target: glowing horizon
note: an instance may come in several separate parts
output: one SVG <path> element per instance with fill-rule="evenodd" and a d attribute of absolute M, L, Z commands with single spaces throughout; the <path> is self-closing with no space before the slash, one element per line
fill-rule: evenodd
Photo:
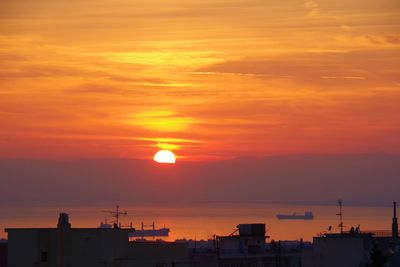
<path fill-rule="evenodd" d="M 173 152 L 168 150 L 161 150 L 156 153 L 155 154 L 153 160 L 158 163 L 171 164 L 175 164 L 176 162 L 176 158 Z"/>

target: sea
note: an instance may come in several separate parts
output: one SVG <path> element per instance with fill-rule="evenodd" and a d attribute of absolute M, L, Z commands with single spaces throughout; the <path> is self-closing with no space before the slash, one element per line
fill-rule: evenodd
<path fill-rule="evenodd" d="M 154 222 L 156 228 L 167 227 L 171 230 L 169 237 L 163 239 L 167 241 L 173 241 L 177 239 L 208 240 L 212 239 L 214 235 L 222 236 L 230 234 L 235 231 L 238 224 L 251 223 L 265 223 L 269 240 L 297 240 L 312 241 L 313 237 L 328 232 L 339 232 L 339 209 L 335 202 L 329 205 L 257 202 L 187 202 L 177 203 L 153 202 L 151 203 L 120 203 L 120 209 L 127 212 L 127 216 L 121 216 L 120 220 L 123 226 L 128 226 L 132 224 L 134 228 L 141 228 L 141 224 L 149 225 Z M 107 211 L 114 211 L 117 206 L 99 204 L 87 206 L 77 205 L 21 205 L 5 206 L 0 204 L 0 238 L 8 238 L 4 228 L 25 228 L 56 227 L 59 213 L 64 212 L 69 214 L 71 227 L 98 227 L 101 222 L 111 222 L 113 219 Z M 343 205 L 343 222 L 346 230 L 359 226 L 362 231 L 382 231 L 391 229 L 392 215 L 392 206 L 349 206 Z M 314 215 L 314 220 L 277 220 L 276 214 L 304 213 L 306 211 L 312 211 Z"/>

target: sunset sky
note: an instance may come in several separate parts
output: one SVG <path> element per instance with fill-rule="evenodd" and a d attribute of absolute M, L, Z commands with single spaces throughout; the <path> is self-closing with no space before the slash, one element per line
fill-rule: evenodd
<path fill-rule="evenodd" d="M 2 0 L 0 7 L 0 158 L 60 159 L 99 158 L 129 158 L 150 159 L 159 148 L 174 150 L 179 160 L 198 161 L 253 156 L 296 154 L 400 153 L 400 0 L 322 0 L 318 1 L 226 0 L 96 0 L 78 1 L 56 0 Z"/>

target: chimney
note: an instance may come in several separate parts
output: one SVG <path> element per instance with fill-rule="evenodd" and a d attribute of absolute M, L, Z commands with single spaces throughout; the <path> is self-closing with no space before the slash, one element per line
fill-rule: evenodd
<path fill-rule="evenodd" d="M 398 238 L 399 234 L 398 229 L 398 223 L 396 215 L 396 202 L 393 202 L 393 211 L 392 228 L 392 237 L 397 238 Z"/>
<path fill-rule="evenodd" d="M 71 224 L 69 222 L 69 215 L 66 213 L 60 213 L 59 215 L 58 224 L 58 228 L 68 229 L 71 228 Z"/>

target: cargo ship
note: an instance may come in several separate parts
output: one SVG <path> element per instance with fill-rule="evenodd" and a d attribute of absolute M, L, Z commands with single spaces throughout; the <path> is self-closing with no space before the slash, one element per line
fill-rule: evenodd
<path fill-rule="evenodd" d="M 120 222 L 120 217 L 129 214 L 125 211 L 120 211 L 118 204 L 115 211 L 108 210 L 104 212 L 109 214 L 115 219 L 112 224 L 108 223 L 106 218 L 104 223 L 102 222 L 100 223 L 99 228 L 119 228 L 130 229 L 129 236 L 131 238 L 137 237 L 142 239 L 146 237 L 168 237 L 169 235 L 170 229 L 165 227 L 157 229 L 155 226 L 155 221 L 151 224 L 147 225 L 142 222 L 141 225 L 141 229 L 134 229 L 131 221 L 130 225 L 123 226 Z"/>
<path fill-rule="evenodd" d="M 120 225 L 120 228 L 128 229 L 132 229 L 133 230 L 129 233 L 129 237 L 138 237 L 142 238 L 147 237 L 168 237 L 169 235 L 170 229 L 165 227 L 156 229 L 154 221 L 151 225 L 145 225 L 142 221 L 141 229 L 137 229 L 132 227 L 132 224 L 128 226 L 122 227 Z M 107 228 L 111 229 L 116 227 L 111 224 L 107 223 L 107 221 L 103 222 L 100 223 L 99 228 Z M 151 226 L 151 228 L 149 229 L 145 229 L 146 226 Z"/>
<path fill-rule="evenodd" d="M 314 217 L 311 211 L 307 211 L 303 214 L 299 214 L 295 213 L 291 214 L 277 214 L 276 217 L 280 220 L 312 220 Z"/>
<path fill-rule="evenodd" d="M 147 237 L 168 237 L 169 235 L 170 229 L 165 227 L 156 229 L 154 221 L 152 224 L 146 226 L 150 226 L 152 228 L 148 229 L 145 229 L 146 225 L 142 222 L 141 227 L 141 229 L 136 229 L 133 231 L 129 233 L 129 237 L 138 237 L 142 238 Z"/>

